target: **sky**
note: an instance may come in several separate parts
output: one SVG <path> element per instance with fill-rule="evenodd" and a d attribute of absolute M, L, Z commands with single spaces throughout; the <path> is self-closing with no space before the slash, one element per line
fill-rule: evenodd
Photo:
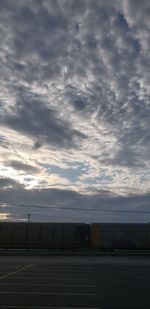
<path fill-rule="evenodd" d="M 29 212 L 33 221 L 96 222 L 150 222 L 150 57 L 150 0 L 144 0 L 10 0 L 0 0 L 0 165 L 0 220 L 13 221 L 25 221 Z"/>

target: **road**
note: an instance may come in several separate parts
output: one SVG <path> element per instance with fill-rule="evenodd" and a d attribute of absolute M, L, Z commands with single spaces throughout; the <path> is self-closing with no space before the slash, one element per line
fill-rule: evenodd
<path fill-rule="evenodd" d="M 142 257 L 54 257 L 8 256 L 0 256 L 0 308 L 32 309 L 65 308 L 79 308 L 124 309 L 150 309 L 150 258 Z"/>

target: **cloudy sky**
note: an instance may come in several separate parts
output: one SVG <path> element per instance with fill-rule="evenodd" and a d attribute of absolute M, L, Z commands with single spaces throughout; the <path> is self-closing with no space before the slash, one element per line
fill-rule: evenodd
<path fill-rule="evenodd" d="M 0 0 L 0 126 L 0 220 L 25 220 L 28 213 L 32 214 L 32 221 L 80 221 L 87 222 L 101 221 L 106 222 L 150 222 L 150 82 L 150 0 L 144 0 L 12 0 Z"/>

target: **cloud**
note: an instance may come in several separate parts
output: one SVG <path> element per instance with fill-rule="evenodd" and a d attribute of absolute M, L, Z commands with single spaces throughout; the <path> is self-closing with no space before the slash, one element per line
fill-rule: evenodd
<path fill-rule="evenodd" d="M 24 185 L 22 185 L 13 179 L 6 177 L 8 178 L 4 177 L 1 177 L 0 180 L 0 191 L 3 191 L 5 188 L 7 192 L 8 188 L 13 188 L 15 192 L 16 188 L 17 190 L 24 187 L 22 186 Z"/>
<path fill-rule="evenodd" d="M 89 222 L 97 221 L 102 222 L 111 221 L 116 222 L 118 221 L 127 222 L 125 221 L 136 222 L 141 219 L 143 223 L 148 221 L 148 214 L 144 214 L 128 213 L 128 211 L 148 211 L 149 199 L 150 198 L 149 194 L 138 195 L 120 196 L 114 195 L 109 191 L 102 190 L 98 192 L 98 191 L 90 195 L 82 194 L 70 190 L 50 189 L 34 190 L 36 189 L 27 190 L 19 186 L 19 191 L 17 186 L 12 187 L 8 186 L 5 190 L 1 189 L 1 205 L 5 205 L 2 210 L 10 214 L 10 218 L 18 218 L 22 219 L 25 218 L 25 213 L 31 212 L 33 221 L 38 219 L 42 220 L 67 221 L 74 221 L 80 222 L 84 221 Z M 124 211 L 121 213 L 117 213 L 118 210 Z M 100 211 L 95 212 L 96 209 Z M 110 210 L 116 211 L 114 213 Z M 7 182 L 5 179 L 3 182 Z"/>
<path fill-rule="evenodd" d="M 1 20 L 0 37 L 2 44 L 0 52 L 1 63 L 0 68 L 0 81 L 1 135 L 0 139 L 1 173 L 3 177 L 11 177 L 25 183 L 25 179 L 18 178 L 20 169 L 26 172 L 26 180 L 32 170 L 32 184 L 37 188 L 58 187 L 82 193 L 105 189 L 116 194 L 124 194 L 128 196 L 131 192 L 143 194 L 149 191 L 150 125 L 150 88 L 149 84 L 150 42 L 149 32 L 150 28 L 149 14 L 150 10 L 149 0 L 128 0 L 118 1 L 96 0 L 70 1 L 60 0 L 2 1 L 0 3 L 0 14 Z M 39 177 L 37 168 L 39 162 L 56 168 L 51 177 L 42 171 Z M 4 166 L 4 160 L 9 162 L 9 167 Z M 11 175 L 12 168 L 15 169 L 15 174 Z M 77 163 L 77 169 L 73 171 Z"/>
<path fill-rule="evenodd" d="M 33 146 L 33 149 L 36 150 L 42 147 L 43 143 L 42 140 L 39 140 L 35 142 Z"/>
<path fill-rule="evenodd" d="M 71 147 L 75 146 L 75 139 L 81 139 L 85 138 L 85 135 L 81 133 L 77 130 L 72 128 L 69 124 L 62 120 L 53 109 L 46 106 L 38 97 L 30 96 L 25 93 L 23 97 L 23 93 L 18 99 L 18 104 L 16 104 L 16 112 L 11 111 L 10 114 L 5 115 L 3 120 L 4 124 L 15 130 L 36 138 L 41 135 L 44 136 L 46 142 L 53 145 L 57 147 Z"/>
<path fill-rule="evenodd" d="M 26 164 L 20 161 L 14 160 L 9 161 L 5 162 L 5 165 L 9 167 L 11 167 L 16 170 L 26 172 L 24 173 L 30 174 L 34 174 L 39 173 L 40 169 L 37 167 L 33 166 L 29 164 Z"/>

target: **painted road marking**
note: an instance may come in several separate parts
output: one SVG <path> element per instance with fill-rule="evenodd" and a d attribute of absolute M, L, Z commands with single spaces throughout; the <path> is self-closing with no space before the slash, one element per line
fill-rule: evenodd
<path fill-rule="evenodd" d="M 37 306 L 39 307 L 35 306 L 13 306 L 7 305 L 9 306 L 5 306 L 5 308 L 11 308 L 26 309 L 39 309 L 37 308 L 46 309 L 103 309 L 99 307 L 55 307 L 57 306 L 53 307 L 43 307 L 43 306 L 41 307 Z M 0 308 L 3 308 L 4 309 L 4 306 L 0 306 Z"/>
<path fill-rule="evenodd" d="M 69 280 L 74 280 L 78 281 L 76 280 L 85 281 L 90 281 L 91 279 L 91 277 L 77 276 L 70 276 L 66 274 L 62 275 L 56 274 L 57 275 L 53 274 L 49 274 L 45 275 L 47 274 L 42 275 L 41 273 L 41 275 L 34 273 L 27 273 L 23 274 L 24 278 L 30 278 L 34 279 L 39 278 L 39 279 L 43 278 L 52 279 L 60 279 L 64 280 L 64 276 L 66 280 L 71 279 Z M 17 278 L 21 278 L 22 276 L 21 272 L 20 275 L 18 272 Z"/>
<path fill-rule="evenodd" d="M 42 280 L 46 280 L 61 281 L 59 280 L 65 281 L 69 281 L 73 282 L 71 281 L 84 282 L 88 282 L 95 283 L 95 281 L 91 279 L 82 279 L 72 278 L 74 279 L 70 278 L 57 277 L 36 277 L 38 278 L 34 277 L 29 276 L 31 277 L 26 276 L 28 277 L 20 276 L 13 276 L 13 279 L 19 279 L 34 280 L 32 279 L 38 280 L 38 279 Z"/>
<path fill-rule="evenodd" d="M 41 271 L 58 271 L 56 270 L 61 271 L 65 271 L 67 270 L 73 272 L 71 271 L 75 271 L 84 272 L 82 273 L 90 272 L 92 271 L 90 267 L 90 269 L 85 269 L 73 267 L 61 267 L 57 266 L 59 267 L 50 267 L 46 268 L 42 267 L 38 267 L 38 270 Z M 36 270 L 36 267 L 35 268 Z"/>
<path fill-rule="evenodd" d="M 80 285 L 76 284 L 47 284 L 43 283 L 45 284 L 37 283 L 33 283 L 31 284 L 30 285 L 31 286 L 46 286 L 61 287 L 85 287 L 94 288 L 97 286 L 95 285 L 90 285 L 78 284 Z M 5 283 L 3 282 L 4 283 L 0 283 L 0 285 L 5 286 L 10 286 L 8 285 L 12 286 L 12 285 L 13 284 L 13 286 L 21 286 L 19 285 L 24 286 L 29 286 L 29 285 L 29 283 Z"/>
<path fill-rule="evenodd" d="M 12 266 L 6 265 L 8 266 L 4 265 L 6 266 L 0 265 L 0 269 L 3 268 L 17 268 L 22 267 L 20 265 Z"/>
<path fill-rule="evenodd" d="M 0 274 L 4 274 L 5 272 L 5 274 L 9 272 L 11 270 L 2 270 L 4 271 L 0 270 Z M 18 270 L 17 268 L 16 271 Z"/>
<path fill-rule="evenodd" d="M 97 297 L 98 295 L 99 294 L 93 293 L 69 293 L 65 292 L 67 293 L 58 292 L 54 293 L 56 292 L 48 292 L 50 293 L 46 292 L 21 292 L 3 291 L 5 292 L 0 292 L 0 294 L 5 294 L 9 295 L 10 294 L 25 295 L 56 295 L 71 296 L 80 296 Z"/>
<path fill-rule="evenodd" d="M 20 279 L 34 279 L 39 280 L 37 279 L 44 280 L 58 280 L 56 281 L 60 280 L 71 281 L 69 280 L 78 281 L 93 282 L 95 281 L 90 278 L 89 279 L 87 278 L 85 279 L 81 278 L 83 279 L 79 278 L 81 279 L 75 278 L 64 278 L 63 276 L 61 277 L 36 277 L 38 278 L 34 277 L 30 276 L 31 277 L 25 276 L 27 277 L 21 276 L 17 276 L 13 277 L 13 278 L 17 279 L 15 278 Z"/>
<path fill-rule="evenodd" d="M 30 264 L 26 266 L 18 269 L 18 270 L 15 271 L 2 276 L 0 276 L 0 279 L 4 279 L 11 276 L 15 274 L 23 271 L 27 269 L 32 266 L 34 265 L 32 264 Z"/>
<path fill-rule="evenodd" d="M 36 270 L 32 270 L 32 272 L 35 272 L 37 274 L 67 274 L 80 275 L 84 274 L 85 275 L 87 274 L 88 275 L 92 273 L 91 271 L 87 272 L 73 271 L 65 270 L 67 271 L 63 270 L 61 271 L 57 270 L 47 271 L 36 272 Z"/>

